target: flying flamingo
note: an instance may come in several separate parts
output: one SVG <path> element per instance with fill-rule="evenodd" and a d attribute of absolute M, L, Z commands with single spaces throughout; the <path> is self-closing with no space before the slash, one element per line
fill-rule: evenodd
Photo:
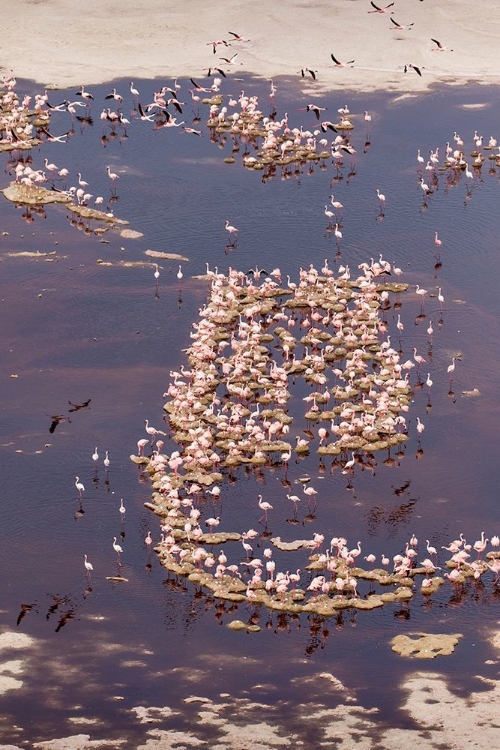
<path fill-rule="evenodd" d="M 388 13 L 392 14 L 394 12 L 387 9 L 391 8 L 394 4 L 394 1 L 386 6 L 382 7 L 378 6 L 371 0 L 371 6 L 375 9 L 371 11 L 368 11 L 368 13 Z"/>
<path fill-rule="evenodd" d="M 343 62 L 339 60 L 331 53 L 331 58 L 335 65 L 339 67 L 344 67 L 348 65 L 352 65 L 355 61 L 356 60 L 352 60 L 347 62 Z"/>
<path fill-rule="evenodd" d="M 437 46 L 430 51 L 444 51 L 448 50 L 448 46 L 441 43 L 438 40 L 431 38 L 431 41 L 435 43 Z M 448 51 L 452 51 L 454 50 L 450 50 Z"/>

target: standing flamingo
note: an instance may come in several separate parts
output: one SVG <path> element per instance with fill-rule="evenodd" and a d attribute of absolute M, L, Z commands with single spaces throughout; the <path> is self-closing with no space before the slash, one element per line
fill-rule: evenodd
<path fill-rule="evenodd" d="M 84 565 L 86 570 L 89 577 L 90 579 L 90 572 L 93 571 L 93 565 L 87 560 L 87 556 L 88 555 L 84 554 Z"/>
<path fill-rule="evenodd" d="M 258 504 L 260 508 L 264 511 L 264 514 L 259 518 L 259 522 L 263 520 L 264 518 L 267 524 L 267 514 L 269 510 L 273 509 L 273 506 L 269 503 L 265 501 L 263 501 L 262 496 L 260 493 L 258 496 Z"/>
<path fill-rule="evenodd" d="M 229 220 L 227 218 L 225 224 L 225 229 L 228 231 L 230 240 L 230 244 L 234 244 L 231 242 L 231 238 L 234 233 L 236 242 L 238 234 L 238 229 L 235 227 L 229 224 Z"/>
<path fill-rule="evenodd" d="M 447 367 L 447 371 L 450 375 L 450 387 L 453 379 L 453 375 L 455 368 L 455 364 L 456 358 L 452 356 L 452 363 Z"/>
<path fill-rule="evenodd" d="M 81 483 L 78 476 L 76 476 L 75 479 L 75 485 L 79 493 L 80 502 L 82 498 L 82 494 L 85 490 L 83 483 Z"/>
<path fill-rule="evenodd" d="M 118 544 L 117 543 L 117 536 L 113 537 L 113 542 L 112 544 L 113 548 L 117 555 L 117 562 L 120 563 L 120 555 L 123 551 L 122 547 Z"/>
<path fill-rule="evenodd" d="M 380 205 L 380 209 L 382 210 L 385 204 L 386 198 L 384 194 L 380 193 L 379 189 L 377 188 L 376 190 Z"/>

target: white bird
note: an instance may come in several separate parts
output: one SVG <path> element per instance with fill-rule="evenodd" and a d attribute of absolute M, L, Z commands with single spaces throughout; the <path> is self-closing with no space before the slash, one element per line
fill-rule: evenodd
<path fill-rule="evenodd" d="M 82 494 L 85 490 L 83 483 L 81 483 L 78 476 L 76 476 L 75 479 L 75 485 L 79 493 L 80 500 L 82 498 Z"/>
<path fill-rule="evenodd" d="M 262 497 L 259 493 L 258 498 L 258 504 L 260 508 L 264 511 L 264 513 L 259 520 L 259 521 L 265 518 L 267 521 L 267 514 L 269 510 L 273 509 L 273 506 L 269 503 L 265 501 L 263 501 Z"/>
<path fill-rule="evenodd" d="M 92 453 L 92 458 L 94 462 L 97 462 L 99 458 L 98 451 L 97 447 L 95 447 L 95 450 L 93 454 Z"/>
<path fill-rule="evenodd" d="M 154 439 L 156 435 L 160 434 L 165 436 L 166 434 L 165 432 L 158 430 L 155 428 L 151 426 L 149 426 L 148 419 L 145 419 L 145 428 L 146 432 L 150 435 L 151 443 L 152 444 Z"/>
<path fill-rule="evenodd" d="M 119 175 L 117 173 L 111 172 L 111 171 L 109 164 L 106 168 L 108 176 L 112 182 L 117 181 L 115 180 L 119 179 Z"/>
<path fill-rule="evenodd" d="M 105 458 L 103 462 L 105 467 L 108 468 L 110 464 L 109 456 L 109 452 L 107 451 L 106 450 Z"/>
<path fill-rule="evenodd" d="M 126 512 L 126 509 L 123 503 L 123 499 L 121 499 L 120 502 L 119 512 L 121 513 L 122 517 L 123 519 Z"/>
<path fill-rule="evenodd" d="M 182 280 L 183 276 L 182 267 L 183 266 L 179 265 L 177 274 L 176 275 L 178 280 Z"/>
<path fill-rule="evenodd" d="M 437 551 L 435 547 L 431 546 L 430 545 L 429 540 L 426 540 L 426 548 L 429 555 L 437 555 Z"/>
<path fill-rule="evenodd" d="M 120 557 L 120 553 L 124 552 L 123 551 L 122 547 L 118 544 L 117 545 L 117 540 L 116 535 L 114 538 L 113 536 L 113 541 L 112 545 L 115 552 L 116 552 L 119 560 Z"/>
<path fill-rule="evenodd" d="M 420 287 L 417 283 L 416 288 L 416 294 L 420 296 L 422 300 L 422 305 L 423 303 L 423 299 L 426 294 L 427 294 L 427 290 L 420 288 Z"/>
<path fill-rule="evenodd" d="M 236 235 L 235 239 L 237 239 L 238 229 L 228 223 L 230 222 L 226 219 L 225 225 L 225 229 L 228 231 L 230 239 L 233 234 L 235 234 Z"/>
<path fill-rule="evenodd" d="M 312 487 L 304 487 L 303 489 L 304 495 L 305 493 L 308 497 L 312 497 L 317 494 L 318 494 L 316 490 Z"/>
<path fill-rule="evenodd" d="M 90 575 L 90 571 L 94 570 L 93 569 L 93 565 L 87 560 L 87 556 L 85 553 L 84 558 L 84 565 L 86 569 L 86 570 Z"/>
<path fill-rule="evenodd" d="M 155 269 L 154 275 L 155 279 L 158 279 L 160 275 L 159 268 L 157 263 L 154 263 L 156 271 Z"/>
<path fill-rule="evenodd" d="M 77 173 L 79 185 L 82 187 L 86 187 L 90 184 L 82 179 L 80 171 L 79 173 Z"/>
<path fill-rule="evenodd" d="M 325 215 L 328 219 L 331 224 L 331 219 L 335 216 L 334 212 L 329 210 L 327 205 L 325 205 L 325 209 L 324 211 Z"/>

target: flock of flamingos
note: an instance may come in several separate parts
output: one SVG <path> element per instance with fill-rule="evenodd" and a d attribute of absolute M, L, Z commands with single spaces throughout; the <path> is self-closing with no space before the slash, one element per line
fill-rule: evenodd
<path fill-rule="evenodd" d="M 379 568 L 374 554 L 364 555 L 367 566 L 358 565 L 362 542 L 351 550 L 345 537 L 335 536 L 328 542 L 323 534 L 287 543 L 275 536 L 256 558 L 252 540 L 266 542 L 269 534 L 255 531 L 219 531 L 221 517 L 207 513 L 224 491 L 224 476 L 243 467 L 283 466 L 286 490 L 290 458 L 317 452 L 322 460 L 328 456 L 348 479 L 356 471 L 370 469 L 374 453 L 402 444 L 408 437 L 407 417 L 412 394 L 411 371 L 414 367 L 419 381 L 424 357 L 415 350 L 406 362 L 391 343 L 384 315 L 393 300 L 408 290 L 400 269 L 381 257 L 354 269 L 344 264 L 335 273 L 326 261 L 321 269 L 310 263 L 295 282 L 278 268 L 221 273 L 207 264 L 208 300 L 191 332 L 192 342 L 186 353 L 190 368 L 174 373 L 166 394 L 170 441 L 177 443 L 168 454 L 164 449 L 166 433 L 145 422 L 147 436 L 139 440 L 133 460 L 150 474 L 154 490 L 151 508 L 161 519 L 161 540 L 155 548 L 165 568 L 213 591 L 216 597 L 290 611 L 310 611 L 326 615 L 347 606 L 366 609 L 411 597 L 418 579 L 422 593 L 433 594 L 447 579 L 457 586 L 493 573 L 495 586 L 500 579 L 500 537 L 495 534 L 470 543 L 462 536 L 443 548 L 452 555 L 444 564 L 448 569 L 441 578 L 437 549 L 410 537 L 402 554 L 382 555 Z M 346 166 L 353 171 L 357 152 L 350 139 L 356 120 L 345 104 L 333 120 L 322 119 L 325 108 L 312 103 L 304 108 L 312 117 L 311 129 L 292 126 L 287 115 L 278 118 L 275 102 L 277 88 L 272 82 L 267 115 L 263 112 L 257 96 L 240 94 L 238 98 L 221 94 L 225 72 L 219 67 L 208 70 L 214 82 L 206 87 L 191 79 L 191 106 L 197 107 L 191 125 L 176 120 L 186 112 L 177 81 L 154 92 L 150 103 L 141 102 L 139 92 L 131 82 L 132 120 L 199 137 L 209 132 L 211 141 L 232 143 L 230 162 L 242 151 L 242 167 L 261 172 L 268 178 L 312 165 L 331 166 L 337 175 Z M 30 150 L 46 141 L 64 144 L 78 122 L 82 128 L 92 122 L 93 95 L 82 86 L 75 101 L 51 102 L 54 92 L 17 98 L 15 77 L 6 75 L 0 95 L 0 149 L 10 153 L 9 169 L 28 196 L 41 185 L 70 199 L 73 206 L 92 206 L 97 220 L 104 197 L 94 194 L 80 171 L 75 185 L 67 187 L 70 170 L 44 159 L 44 168 L 34 169 Z M 417 152 L 418 182 L 426 203 L 443 171 L 447 180 L 473 180 L 487 158 L 499 161 L 493 136 L 485 146 L 476 131 L 470 166 L 461 137 L 454 133 L 455 145 L 431 151 L 427 161 Z M 277 506 L 293 508 L 293 522 L 301 503 L 314 508 L 318 492 L 308 476 L 298 479 L 298 494 L 285 492 L 283 498 L 255 498 L 260 514 L 257 522 L 267 533 L 269 517 Z M 132 122 L 122 112 L 124 97 L 113 88 L 101 113 L 105 139 L 127 131 Z M 341 247 L 343 204 L 332 195 L 324 209 L 328 229 Z M 309 388 L 304 414 L 293 419 L 287 407 L 299 381 Z M 106 165 L 109 188 L 108 206 L 102 213 L 112 220 L 111 204 L 121 176 Z M 277 563 L 301 550 L 307 555 L 295 572 L 277 570 Z M 297 435 L 289 442 L 294 421 L 307 421 L 309 439 Z M 238 242 L 238 229 L 225 219 L 230 249 Z M 378 582 L 379 589 L 360 596 L 358 581 Z M 61 117 L 69 117 L 71 125 L 59 135 L 53 132 Z M 365 149 L 369 146 L 371 117 L 364 111 Z M 206 132 L 199 126 L 199 106 L 207 106 Z M 376 197 L 382 216 L 387 197 L 377 188 Z M 123 550 L 115 536 L 112 544 L 119 565 Z M 415 291 L 422 307 L 428 292 L 417 285 Z M 78 476 L 74 482 L 81 502 L 85 488 Z M 92 575 L 93 565 L 84 554 L 85 573 Z M 416 429 L 420 437 L 426 426 L 416 417 Z M 437 255 L 443 242 L 435 232 L 434 242 Z M 451 380 L 456 364 L 454 357 L 447 369 Z M 214 545 L 224 544 L 226 551 L 214 552 Z M 315 78 L 315 72 L 305 68 L 301 72 Z M 442 310 L 444 298 L 439 289 L 438 300 Z M 212 42 L 214 54 L 222 42 Z M 405 327 L 398 316 L 397 329 Z M 235 64 L 236 54 L 225 63 Z M 430 374 L 424 384 L 431 389 Z M 232 43 L 242 39 L 234 33 Z"/>

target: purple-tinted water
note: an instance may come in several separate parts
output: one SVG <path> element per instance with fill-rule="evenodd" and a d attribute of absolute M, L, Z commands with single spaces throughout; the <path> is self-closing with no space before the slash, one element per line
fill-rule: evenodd
<path fill-rule="evenodd" d="M 350 611 L 324 622 L 259 613 L 260 634 L 231 633 L 224 625 L 235 616 L 248 621 L 253 608 L 225 606 L 166 573 L 143 541 L 149 529 L 157 541 L 160 521 L 142 505 L 150 499 L 150 483 L 130 461 L 146 419 L 161 429 L 169 371 L 187 363 L 182 353 L 209 289 L 206 282 L 190 278 L 213 268 L 277 267 L 296 280 L 300 267 L 348 264 L 351 268 L 380 255 L 404 269 L 402 280 L 428 289 L 423 318 L 414 289 L 400 297 L 401 307 L 386 314 L 392 338 L 409 358 L 414 347 L 427 358 L 420 375 L 433 378 L 432 389 L 416 387 L 409 415 L 411 436 L 399 455 L 377 454 L 375 472 L 356 471 L 350 481 L 326 460 L 324 473 L 314 450 L 308 459 L 289 462 L 287 489 L 282 465 L 256 472 L 235 471 L 222 485 L 222 504 L 214 508 L 225 530 L 259 529 L 258 493 L 275 506 L 266 530 L 284 538 L 345 535 L 353 548 L 360 539 L 363 554 L 401 553 L 412 532 L 419 538 L 422 558 L 426 539 L 438 548 L 463 532 L 470 541 L 499 532 L 496 479 L 497 376 L 499 344 L 498 172 L 488 160 L 470 181 L 462 174 L 453 185 L 443 171 L 425 201 L 418 180 L 416 151 L 444 150 L 456 130 L 472 152 L 474 132 L 499 137 L 497 91 L 487 88 L 439 91 L 411 101 L 359 95 L 317 98 L 331 121 L 345 101 L 354 115 L 355 168 L 349 160 L 341 173 L 328 160 L 264 180 L 263 173 L 245 170 L 241 164 L 242 144 L 235 164 L 224 164 L 233 143 L 211 143 L 202 106 L 199 138 L 173 128 L 158 130 L 137 119 L 127 83 L 118 81 L 130 127 L 113 132 L 98 119 L 110 86 L 94 87 L 93 125 L 74 123 L 74 134 L 65 145 L 48 143 L 32 151 L 33 168 L 43 168 L 44 158 L 70 170 L 67 186 L 75 185 L 78 170 L 94 195 L 111 196 L 106 165 L 119 174 L 112 210 L 145 236 L 131 241 L 109 231 L 104 242 L 69 223 L 67 209 L 48 205 L 45 218 L 0 201 L 2 351 L 0 464 L 2 477 L 2 629 L 17 629 L 38 639 L 22 689 L 3 696 L 3 741 L 20 741 L 12 723 L 24 727 L 23 740 L 41 740 L 74 732 L 71 715 L 98 716 L 107 735 L 141 737 L 141 729 L 127 711 L 136 704 L 179 707 L 189 694 L 246 696 L 260 683 L 259 700 L 270 704 L 283 701 L 280 721 L 293 731 L 293 706 L 304 700 L 300 680 L 324 670 L 333 672 L 365 706 L 378 706 L 381 720 L 400 725 L 398 683 L 414 665 L 391 652 L 389 641 L 395 634 L 415 631 L 464 633 L 455 654 L 437 664 L 459 690 L 478 686 L 469 676 L 491 655 L 486 638 L 498 618 L 498 589 L 491 574 L 458 590 L 447 584 L 427 602 L 418 593 L 407 606 L 391 605 L 368 613 Z M 291 82 L 278 84 L 277 118 L 288 112 L 290 126 L 315 127 L 314 115 L 297 110 L 309 102 Z M 307 473 L 319 493 L 313 513 L 302 503 L 295 526 L 286 492 L 297 492 L 299 478 Z M 124 267 L 120 261 L 148 261 L 147 248 L 185 255 L 182 283 L 176 277 L 178 262 L 161 259 L 158 291 L 151 266 Z M 344 205 L 341 245 L 326 228 L 324 209 L 332 192 Z M 267 83 L 249 80 L 223 83 L 223 94 L 256 93 L 267 115 Z M 119 571 L 111 544 L 116 535 L 124 549 L 120 571 L 128 584 L 105 580 Z M 7 253 L 38 250 L 57 253 L 53 262 L 11 256 Z M 164 82 L 136 81 L 144 104 Z M 227 249 L 226 218 L 240 230 L 236 248 Z M 51 132 L 67 131 L 70 116 L 53 114 Z M 74 482 L 77 474 L 86 487 L 81 514 Z M 8 155 L 2 153 L 2 188 L 10 182 Z M 461 352 L 451 385 L 446 370 L 456 352 Z M 74 98 L 74 91 L 50 93 L 51 103 Z M 95 566 L 90 585 L 82 563 L 85 553 Z M 362 112 L 372 112 L 369 143 Z M 415 427 L 417 415 L 426 425 L 419 442 Z M 66 418 L 49 434 L 52 414 Z M 376 188 L 387 196 L 381 218 Z M 433 239 L 436 230 L 443 242 L 438 259 Z M 442 311 L 435 295 L 440 286 L 446 299 Z M 111 463 L 107 474 L 101 461 L 108 449 Z M 285 569 L 294 567 L 285 556 L 275 555 Z M 189 122 L 193 113 L 188 103 L 181 118 Z M 96 468 L 91 457 L 96 445 L 101 456 Z M 430 319 L 435 327 L 431 343 L 426 332 Z M 39 91 L 24 81 L 20 93 Z M 89 406 L 73 411 L 71 405 L 90 400 Z M 254 550 L 259 557 L 265 543 L 265 534 Z M 309 390 L 296 384 L 299 401 Z M 298 419 L 294 434 L 308 426 Z M 399 312 L 405 330 L 395 328 Z M 181 81 L 184 102 L 189 83 Z M 125 518 L 117 511 L 124 498 Z M 462 395 L 477 388 L 479 397 Z"/>

